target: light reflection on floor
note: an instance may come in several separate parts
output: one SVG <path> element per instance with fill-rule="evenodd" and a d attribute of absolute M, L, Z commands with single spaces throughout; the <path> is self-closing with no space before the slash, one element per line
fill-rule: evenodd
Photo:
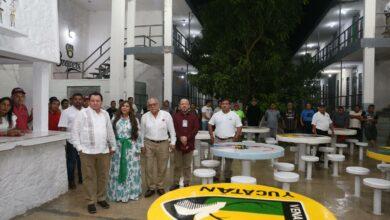
<path fill-rule="evenodd" d="M 355 166 L 359 165 L 369 168 L 371 171 L 370 177 L 374 177 L 383 178 L 381 173 L 376 168 L 377 161 L 367 158 L 361 164 L 358 160 L 358 156 L 356 151 L 352 160 L 348 156 L 346 161 L 341 164 L 340 169 L 340 177 L 331 177 L 332 169 L 323 169 L 318 164 L 314 166 L 313 175 L 313 180 L 309 181 L 304 179 L 304 173 L 300 173 L 301 177 L 299 182 L 292 185 L 291 190 L 309 197 L 318 201 L 329 209 L 340 219 L 361 220 L 359 219 L 381 220 L 390 219 L 390 191 L 383 192 L 382 197 L 382 216 L 376 216 L 372 214 L 372 202 L 373 190 L 363 185 L 361 188 L 361 198 L 357 198 L 353 196 L 354 190 L 354 176 L 345 173 L 346 166 L 354 165 Z M 157 198 L 157 194 L 147 199 L 142 197 L 139 201 L 134 201 L 127 203 L 117 203 L 111 202 L 111 208 L 107 210 L 98 209 L 97 214 L 91 215 L 87 213 L 80 184 L 77 189 L 69 192 L 55 200 L 29 211 L 25 214 L 15 219 L 32 220 L 60 219 L 67 220 L 90 219 L 96 219 L 96 217 L 104 219 L 146 219 L 146 215 L 149 205 Z M 269 161 L 258 161 L 252 164 L 252 176 L 256 177 L 259 184 L 273 186 L 277 186 L 273 179 L 273 172 L 271 167 Z M 238 175 L 241 170 L 241 165 L 239 161 L 234 161 L 233 166 L 233 173 Z M 293 154 L 287 151 L 287 156 L 279 161 L 293 162 Z M 169 170 L 169 174 L 166 179 L 167 187 L 171 184 L 172 178 L 172 165 Z M 194 179 L 195 184 L 201 181 Z"/>

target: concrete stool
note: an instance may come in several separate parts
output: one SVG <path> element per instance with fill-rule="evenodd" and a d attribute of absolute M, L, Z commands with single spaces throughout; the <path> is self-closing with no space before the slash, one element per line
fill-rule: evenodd
<path fill-rule="evenodd" d="M 327 156 L 329 160 L 333 162 L 333 172 L 332 176 L 336 177 L 340 176 L 338 174 L 338 163 L 343 161 L 345 160 L 345 156 L 344 155 L 336 154 L 328 154 Z"/>
<path fill-rule="evenodd" d="M 374 178 L 364 178 L 363 180 L 363 184 L 372 188 L 374 188 L 373 207 L 373 214 L 377 215 L 381 215 L 381 204 L 382 190 L 386 190 L 390 189 L 390 181 L 382 179 Z"/>
<path fill-rule="evenodd" d="M 335 153 L 335 148 L 331 147 L 321 147 L 320 146 L 319 151 L 324 153 L 324 168 L 327 169 L 328 169 L 328 160 L 327 155 L 330 153 Z"/>
<path fill-rule="evenodd" d="M 274 175 L 274 180 L 279 181 L 277 182 L 282 182 L 282 189 L 286 191 L 290 191 L 290 183 L 297 182 L 299 181 L 299 174 L 292 172 L 275 172 Z"/>
<path fill-rule="evenodd" d="M 256 185 L 257 183 L 257 182 L 256 178 L 248 176 L 235 176 L 231 177 L 231 183 L 238 183 L 247 184 Z"/>
<path fill-rule="evenodd" d="M 357 142 L 359 142 L 359 140 L 357 139 L 348 139 L 344 140 L 348 143 L 349 143 L 350 147 L 350 155 L 353 155 L 354 151 L 354 147 Z"/>
<path fill-rule="evenodd" d="M 216 168 L 221 165 L 220 161 L 216 160 L 203 160 L 202 162 L 201 160 L 201 165 L 207 168 L 212 168 L 212 169 Z"/>
<path fill-rule="evenodd" d="M 291 152 L 294 152 L 294 164 L 298 164 L 299 159 L 298 148 L 299 147 L 294 146 L 290 146 L 290 148 L 289 148 Z"/>
<path fill-rule="evenodd" d="M 295 165 L 290 163 L 282 162 L 275 162 L 274 165 L 274 172 L 278 172 L 280 171 L 285 172 L 289 172 L 294 171 Z"/>
<path fill-rule="evenodd" d="M 193 173 L 193 175 L 202 179 L 202 184 L 212 184 L 213 182 L 213 178 L 216 174 L 216 171 L 212 169 L 195 169 Z"/>
<path fill-rule="evenodd" d="M 200 160 L 204 160 L 205 158 L 212 158 L 210 154 L 210 147 L 209 143 L 205 142 L 200 142 Z M 207 157 L 205 155 L 205 150 L 207 153 Z"/>
<path fill-rule="evenodd" d="M 363 152 L 364 154 L 363 149 L 364 147 L 368 147 L 368 143 L 362 142 L 357 142 L 356 145 L 357 146 L 359 147 L 359 160 L 362 161 L 363 159 Z"/>
<path fill-rule="evenodd" d="M 277 144 L 278 142 L 274 139 L 266 139 L 265 142 L 267 144 Z"/>
<path fill-rule="evenodd" d="M 318 145 L 306 145 L 306 153 L 307 155 L 311 155 L 315 156 L 316 154 Z"/>
<path fill-rule="evenodd" d="M 377 164 L 377 168 L 382 172 L 386 174 L 385 175 L 386 180 L 389 180 L 390 182 L 390 164 L 387 164 L 383 163 L 381 164 Z"/>
<path fill-rule="evenodd" d="M 199 167 L 200 165 L 200 160 L 199 151 L 195 149 L 193 152 L 193 161 L 191 165 L 191 172 L 192 172 L 194 167 Z"/>
<path fill-rule="evenodd" d="M 349 146 L 347 144 L 341 143 L 336 143 L 335 146 L 338 150 L 339 154 L 343 155 L 343 149 L 347 148 Z"/>
<path fill-rule="evenodd" d="M 354 195 L 357 197 L 360 197 L 360 193 L 361 177 L 362 176 L 368 175 L 370 171 L 369 170 L 369 169 L 362 167 L 355 166 L 351 166 L 346 168 L 346 172 L 350 174 L 355 175 L 355 191 Z"/>
<path fill-rule="evenodd" d="M 312 178 L 312 163 L 320 161 L 319 160 L 319 158 L 315 156 L 309 156 L 305 155 L 307 156 L 301 156 L 301 159 L 306 162 L 307 162 L 307 173 L 306 178 L 307 180 L 311 180 Z"/>

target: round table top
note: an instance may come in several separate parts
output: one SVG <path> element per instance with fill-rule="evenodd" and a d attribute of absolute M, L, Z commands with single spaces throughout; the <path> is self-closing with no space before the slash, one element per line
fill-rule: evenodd
<path fill-rule="evenodd" d="M 247 160 L 262 160 L 278 158 L 284 156 L 284 148 L 280 147 L 280 146 L 262 143 L 257 143 L 235 142 L 228 142 L 224 143 L 215 144 L 210 148 L 214 156 L 234 159 Z M 248 149 L 237 149 L 234 147 L 238 145 L 245 145 Z"/>
<path fill-rule="evenodd" d="M 388 163 L 390 163 L 390 146 L 383 146 L 385 147 L 380 147 L 376 149 L 368 149 L 366 154 L 367 154 L 368 157 L 376 160 L 381 161 Z"/>
<path fill-rule="evenodd" d="M 357 133 L 357 131 L 353 129 L 338 128 L 334 128 L 334 134 L 336 135 L 351 136 L 356 135 Z M 329 129 L 328 134 L 330 134 L 331 136 L 332 132 L 331 129 L 330 131 Z"/>
<path fill-rule="evenodd" d="M 269 133 L 270 131 L 270 129 L 266 127 L 261 127 L 249 126 L 245 126 L 242 128 L 242 132 L 245 133 Z"/>
<path fill-rule="evenodd" d="M 208 131 L 198 131 L 197 135 L 195 137 L 196 140 L 210 140 L 210 136 Z"/>
<path fill-rule="evenodd" d="M 282 220 L 283 219 L 304 219 L 327 220 L 336 220 L 335 216 L 323 205 L 312 199 L 293 192 L 288 192 L 278 188 L 271 187 L 260 185 L 236 184 L 230 183 L 221 183 L 219 184 L 199 185 L 182 188 L 168 192 L 155 200 L 148 210 L 147 217 L 148 220 L 187 219 L 243 219 L 247 220 L 258 219 Z"/>
<path fill-rule="evenodd" d="M 288 133 L 286 134 L 278 134 L 277 136 L 277 140 L 283 142 L 293 143 L 300 144 L 314 144 L 312 145 L 322 144 L 331 143 L 331 138 L 327 136 L 310 134 L 294 133 Z"/>

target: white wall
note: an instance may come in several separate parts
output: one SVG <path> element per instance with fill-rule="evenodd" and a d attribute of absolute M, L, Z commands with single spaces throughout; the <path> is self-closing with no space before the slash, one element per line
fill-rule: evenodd
<path fill-rule="evenodd" d="M 88 55 L 92 52 L 100 45 L 106 40 L 110 37 L 111 25 L 111 11 L 89 11 L 89 25 L 88 32 L 89 30 L 88 37 Z"/>
<path fill-rule="evenodd" d="M 13 37 L 0 34 L 0 55 L 4 55 L 9 52 L 29 57 L 28 59 L 38 59 L 49 62 L 58 63 L 59 61 L 59 44 L 58 21 L 57 0 L 29 0 L 27 1 L 16 1 L 17 8 L 16 11 L 16 28 L 27 35 L 27 37 Z M 11 1 L 7 1 L 9 4 Z"/>
<path fill-rule="evenodd" d="M 380 110 L 386 107 L 389 107 L 390 103 L 390 95 L 389 97 L 390 91 L 390 71 L 389 73 L 390 65 L 390 60 L 386 61 L 376 61 L 375 66 L 375 82 L 374 99 L 374 103 L 376 106 L 376 110 Z"/>
<path fill-rule="evenodd" d="M 146 84 L 147 94 L 149 97 L 153 97 L 157 98 L 161 101 L 163 97 L 162 93 L 163 89 L 163 74 L 161 69 L 162 67 L 159 68 L 148 65 L 138 61 L 135 61 L 135 81 L 141 82 L 145 82 Z"/>

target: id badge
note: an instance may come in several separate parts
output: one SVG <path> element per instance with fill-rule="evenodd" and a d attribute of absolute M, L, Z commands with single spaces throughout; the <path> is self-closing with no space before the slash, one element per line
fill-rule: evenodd
<path fill-rule="evenodd" d="M 184 128 L 188 127 L 188 121 L 187 120 L 183 120 L 182 123 L 182 127 L 186 127 Z"/>

